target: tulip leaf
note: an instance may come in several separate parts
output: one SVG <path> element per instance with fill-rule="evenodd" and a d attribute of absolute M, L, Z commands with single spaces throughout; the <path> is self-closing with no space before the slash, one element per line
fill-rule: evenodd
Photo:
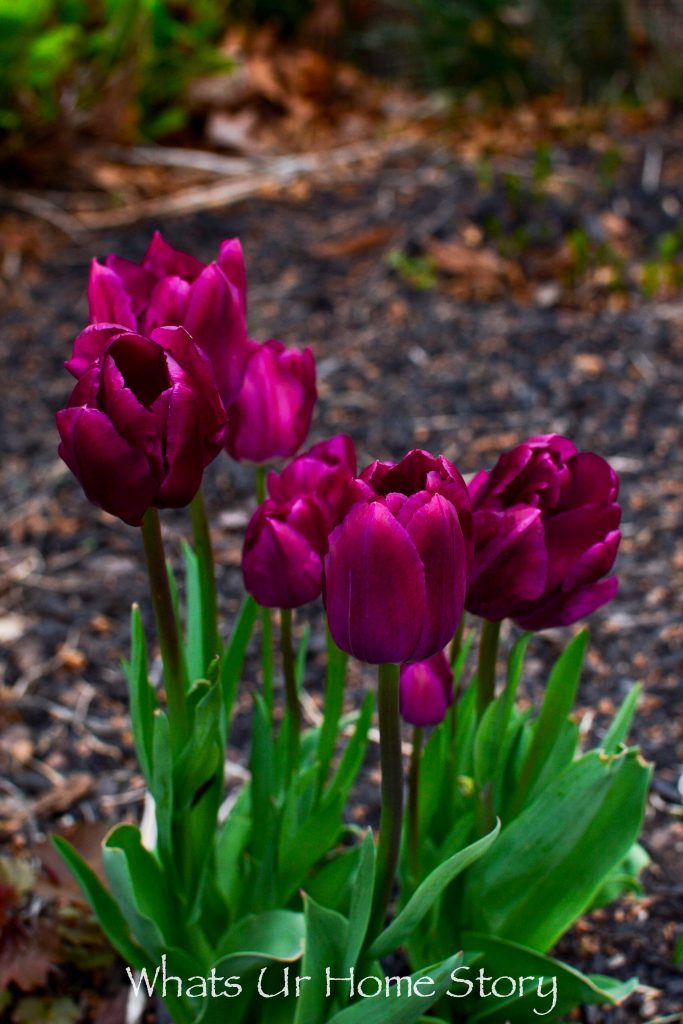
<path fill-rule="evenodd" d="M 143 775 L 149 786 L 152 780 L 154 719 L 154 713 L 157 707 L 156 695 L 149 681 L 145 637 L 139 607 L 133 604 L 131 615 L 131 663 L 124 662 L 129 688 L 131 716 L 131 723 L 135 747 Z"/>
<path fill-rule="evenodd" d="M 223 653 L 220 660 L 219 680 L 223 699 L 223 717 L 225 737 L 226 740 L 243 665 L 247 650 L 258 614 L 258 606 L 252 597 L 248 595 L 243 602 L 237 617 L 230 640 Z"/>
<path fill-rule="evenodd" d="M 602 748 L 606 754 L 613 754 L 617 752 L 621 744 L 625 742 L 631 727 L 642 688 L 642 684 L 636 684 L 629 690 L 602 743 Z"/>
<path fill-rule="evenodd" d="M 420 884 L 405 906 L 371 946 L 370 954 L 378 958 L 388 955 L 408 939 L 440 896 L 451 882 L 463 871 L 486 854 L 500 833 L 500 821 L 493 830 L 485 836 L 460 851 L 441 864 Z"/>
<path fill-rule="evenodd" d="M 348 921 L 337 912 L 320 906 L 309 896 L 304 896 L 306 929 L 305 942 L 305 951 L 301 968 L 301 977 L 308 979 L 303 983 L 294 1018 L 294 1024 L 318 1024 L 336 1008 L 327 997 L 327 986 L 326 969 L 330 969 L 330 974 L 337 975 L 342 964 L 348 933 Z"/>
<path fill-rule="evenodd" d="M 467 933 L 461 938 L 467 949 L 476 949 L 483 954 L 483 968 L 488 979 L 486 987 L 491 992 L 491 979 L 510 978 L 517 982 L 516 993 L 507 998 L 495 995 L 482 998 L 475 983 L 476 974 L 468 974 L 466 970 L 459 971 L 460 985 L 464 988 L 467 981 L 474 986 L 471 997 L 460 989 L 462 998 L 453 997 L 452 1001 L 472 1024 L 527 1024 L 537 1017 L 551 1021 L 562 1019 L 580 1004 L 616 1004 L 628 996 L 636 986 L 635 979 L 625 982 L 616 982 L 600 976 L 586 976 L 560 961 L 513 942 L 486 935 Z M 525 994 L 519 998 L 519 978 L 525 978 Z M 542 995 L 538 996 L 540 982 Z"/>
<path fill-rule="evenodd" d="M 349 792 L 355 781 L 366 753 L 368 732 L 371 724 L 374 707 L 374 694 L 370 692 L 365 695 L 352 737 L 347 744 L 337 770 L 325 792 L 323 803 L 327 803 L 342 798 L 345 804 Z"/>
<path fill-rule="evenodd" d="M 262 698 L 257 696 L 254 701 L 254 710 L 252 722 L 252 740 L 250 761 L 253 834 L 253 848 L 255 857 L 260 861 L 271 843 L 271 828 L 274 811 L 273 794 L 273 752 L 270 728 L 270 720 L 268 710 Z"/>
<path fill-rule="evenodd" d="M 539 716 L 533 727 L 533 739 L 522 766 L 514 808 L 515 813 L 523 806 L 528 792 L 533 788 L 561 733 L 573 706 L 579 681 L 588 638 L 588 630 L 582 629 L 571 641 L 553 666 Z"/>
<path fill-rule="evenodd" d="M 143 847 L 140 830 L 133 825 L 123 824 L 114 828 L 103 843 L 102 852 L 103 865 L 112 891 L 138 939 L 148 953 L 160 956 L 171 946 L 181 943 L 183 936 L 164 877 L 160 864 L 153 854 Z"/>
<path fill-rule="evenodd" d="M 280 856 L 281 870 L 280 893 L 283 902 L 287 901 L 295 890 L 303 884 L 310 869 L 336 844 L 343 827 L 342 818 L 345 798 L 341 793 L 336 801 L 327 803 L 301 825 L 291 835 L 283 836 L 288 841 Z"/>
<path fill-rule="evenodd" d="M 213 652 L 209 653 L 204 650 L 203 610 L 202 605 L 202 584 L 200 579 L 198 558 L 189 544 L 185 542 L 182 547 L 185 567 L 186 607 L 186 618 L 185 643 L 187 663 L 191 681 L 195 681 L 205 676 L 208 663 Z"/>
<path fill-rule="evenodd" d="M 364 946 L 371 914 L 376 868 L 376 849 L 372 833 L 369 829 L 360 848 L 360 858 L 351 898 L 347 943 L 344 953 L 343 966 L 346 971 L 355 965 Z"/>
<path fill-rule="evenodd" d="M 243 918 L 231 929 L 222 942 L 219 957 L 215 964 L 218 974 L 223 974 L 222 968 L 229 968 L 228 974 L 239 974 L 269 962 L 294 963 L 303 956 L 305 940 L 305 922 L 303 914 L 285 910 L 271 910 Z"/>
<path fill-rule="evenodd" d="M 62 836 L 52 836 L 52 842 L 62 859 L 79 884 L 104 932 L 112 945 L 126 962 L 136 969 L 148 968 L 152 970 L 152 961 L 145 952 L 132 938 L 129 926 L 117 901 L 105 887 L 92 869 L 73 846 Z"/>
<path fill-rule="evenodd" d="M 638 895 L 642 894 L 642 886 L 639 880 L 639 875 L 650 865 L 650 858 L 647 852 L 639 843 L 635 843 L 631 848 L 626 856 L 610 873 L 603 882 L 602 887 L 592 901 L 589 910 L 593 910 L 606 905 L 617 899 L 627 891 Z"/>
<path fill-rule="evenodd" d="M 341 852 L 335 851 L 331 859 L 322 866 L 313 877 L 306 880 L 306 890 L 317 902 L 343 913 L 347 913 L 349 907 L 352 883 L 358 868 L 361 846 L 355 845 Z"/>
<path fill-rule="evenodd" d="M 489 857 L 473 866 L 466 879 L 462 921 L 467 928 L 518 941 L 538 951 L 548 949 L 590 904 L 611 871 L 625 856 L 640 832 L 651 771 L 634 748 L 611 757 L 592 750 L 573 763 L 505 828 Z"/>
<path fill-rule="evenodd" d="M 401 994 L 397 992 L 398 978 L 391 979 L 390 994 L 386 996 L 383 983 L 382 994 L 374 998 L 364 998 L 334 1015 L 326 1024 L 415 1024 L 425 1012 L 441 998 L 451 983 L 451 974 L 462 964 L 462 954 L 458 953 L 443 963 L 415 972 L 409 979 L 403 976 Z M 414 986 L 423 978 L 432 980 L 431 994 L 419 994 L 420 988 L 427 988 L 426 982 L 416 990 Z"/>
<path fill-rule="evenodd" d="M 150 789 L 155 802 L 155 813 L 158 838 L 158 853 L 163 864 L 169 865 L 174 863 L 173 822 L 174 799 L 173 770 L 168 719 L 164 712 L 157 710 L 154 717 L 154 772 Z"/>
<path fill-rule="evenodd" d="M 229 817 L 223 824 L 218 835 L 216 846 L 216 880 L 222 894 L 231 908 L 235 905 L 236 888 L 243 882 L 240 876 L 240 863 L 251 834 L 252 822 L 250 815 L 238 812 L 237 804 Z"/>
<path fill-rule="evenodd" d="M 348 657 L 346 653 L 340 650 L 334 642 L 328 628 L 327 637 L 327 665 L 324 708 L 324 720 L 319 735 L 317 754 L 320 767 L 320 787 L 325 786 L 339 733 L 339 724 L 343 708 L 344 690 Z"/>

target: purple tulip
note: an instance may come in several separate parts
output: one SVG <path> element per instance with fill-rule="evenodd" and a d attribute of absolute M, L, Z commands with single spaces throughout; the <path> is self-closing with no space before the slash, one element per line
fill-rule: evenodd
<path fill-rule="evenodd" d="M 454 679 L 452 669 L 444 650 L 423 661 L 413 662 L 402 666 L 400 673 L 400 712 L 406 722 L 417 727 L 436 725 L 443 721 L 454 697 Z"/>
<path fill-rule="evenodd" d="M 295 608 L 314 600 L 321 592 L 324 555 L 327 549 L 328 525 L 321 507 L 313 496 L 297 497 L 283 506 L 269 499 L 259 507 L 249 523 L 245 537 L 242 566 L 246 588 L 263 607 Z"/>
<path fill-rule="evenodd" d="M 140 265 L 111 253 L 102 265 L 93 260 L 88 289 L 91 324 L 114 324 L 149 337 L 158 326 L 183 325 L 211 361 L 220 393 L 226 409 L 235 398 L 240 388 L 249 352 L 246 323 L 246 276 L 241 246 L 238 239 L 226 239 L 221 243 L 218 260 L 206 266 L 193 257 L 170 246 L 156 231 Z"/>
<path fill-rule="evenodd" d="M 558 435 L 537 436 L 503 454 L 491 472 L 482 471 L 472 480 L 469 487 L 473 510 L 475 555 L 467 597 L 467 609 L 496 622 L 508 616 L 523 628 L 535 630 L 573 623 L 614 598 L 618 585 L 616 577 L 604 579 L 613 566 L 621 536 L 618 528 L 622 511 L 617 503 L 618 477 L 606 461 L 593 453 L 579 453 L 573 443 Z"/>
<path fill-rule="evenodd" d="M 293 608 L 306 604 L 319 596 L 322 588 L 323 559 L 327 549 L 329 533 L 338 522 L 340 505 L 346 489 L 356 470 L 355 450 L 351 439 L 343 434 L 315 445 L 307 452 L 290 462 L 280 474 L 270 472 L 267 483 L 270 498 L 258 508 L 247 527 L 243 555 L 243 570 L 246 588 L 263 606 Z"/>
<path fill-rule="evenodd" d="M 294 455 L 307 436 L 317 395 L 315 379 L 315 362 L 311 349 L 287 349 L 280 341 L 270 340 L 263 343 L 250 342 L 251 354 L 247 364 L 241 389 L 236 400 L 230 408 L 225 443 L 226 450 L 236 460 L 262 464 Z"/>
<path fill-rule="evenodd" d="M 396 465 L 374 463 L 364 471 L 354 490 L 357 501 L 330 537 L 325 564 L 324 597 L 330 628 L 337 646 L 361 660 L 378 664 L 425 660 L 444 648 L 455 632 L 463 610 L 467 576 L 469 539 L 469 498 L 462 478 L 451 462 L 414 450 Z"/>
<path fill-rule="evenodd" d="M 148 507 L 181 507 L 189 503 L 200 487 L 204 468 L 221 450 L 226 415 L 213 379 L 211 365 L 182 327 L 157 328 L 150 338 L 113 326 L 88 327 L 75 341 L 73 358 L 68 365 L 78 378 L 67 407 L 56 414 L 61 441 L 59 453 L 81 484 L 89 500 L 129 524 L 139 526 Z"/>

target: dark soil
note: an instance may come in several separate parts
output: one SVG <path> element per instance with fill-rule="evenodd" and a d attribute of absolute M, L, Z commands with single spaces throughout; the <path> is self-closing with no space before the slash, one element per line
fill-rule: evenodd
<path fill-rule="evenodd" d="M 621 587 L 618 599 L 591 620 L 592 644 L 579 702 L 595 737 L 635 680 L 645 684 L 634 736 L 657 769 L 643 840 L 653 860 L 645 878 L 645 894 L 587 918 L 561 941 L 560 954 L 579 969 L 641 979 L 641 987 L 623 1008 L 588 1012 L 584 1020 L 628 1024 L 681 1012 L 683 979 L 670 958 L 683 918 L 683 809 L 679 784 L 683 760 L 683 690 L 680 683 L 683 598 L 683 306 L 680 294 L 648 302 L 629 281 L 622 291 L 563 278 L 559 293 L 540 290 L 533 239 L 519 260 L 523 277 L 477 301 L 476 280 L 449 272 L 434 245 L 460 238 L 467 225 L 490 231 L 493 216 L 508 234 L 510 186 L 478 188 L 475 175 L 444 150 L 425 146 L 333 188 L 253 201 L 223 211 L 195 215 L 163 225 L 169 241 L 209 261 L 226 235 L 240 235 L 247 253 L 253 335 L 313 346 L 318 363 L 320 398 L 313 439 L 348 430 L 358 445 L 361 466 L 376 457 L 398 457 L 415 445 L 446 454 L 467 474 L 494 462 L 499 451 L 534 433 L 560 432 L 609 458 L 621 476 L 625 534 L 618 565 Z M 138 533 L 89 506 L 57 454 L 53 414 L 67 399 L 72 381 L 61 365 L 86 317 L 85 286 L 89 258 L 112 251 L 139 259 L 155 224 L 89 237 L 83 246 L 65 244 L 46 229 L 45 249 L 26 258 L 23 275 L 5 261 L 7 285 L 0 344 L 3 372 L 0 555 L 0 827 L 7 842 L 34 844 L 42 833 L 75 820 L 117 820 L 140 813 L 143 789 L 132 751 L 120 659 L 128 645 L 128 606 L 147 595 Z M 646 196 L 629 163 L 599 192 L 596 167 L 583 160 L 586 188 L 566 200 L 543 199 L 540 217 L 549 227 L 540 241 L 557 253 L 567 230 L 598 218 L 625 197 L 642 234 L 633 251 L 653 248 L 655 236 L 670 229 L 672 185 Z M 253 505 L 251 473 L 221 457 L 208 473 L 208 497 L 216 529 L 220 589 L 227 621 L 240 602 L 240 537 Z M 549 630 L 531 644 L 533 677 L 538 680 L 568 634 Z M 188 528 L 181 513 L 164 516 L 172 551 Z M 435 252 L 424 287 L 415 289 L 414 260 Z M 387 249 L 407 254 L 408 263 L 390 262 Z M 247 735 L 238 721 L 236 745 Z M 312 671 L 321 651 L 313 646 Z"/>

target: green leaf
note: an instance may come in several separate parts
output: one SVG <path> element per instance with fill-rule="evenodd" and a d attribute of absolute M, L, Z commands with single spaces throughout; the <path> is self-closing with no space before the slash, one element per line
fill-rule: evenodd
<path fill-rule="evenodd" d="M 483 969 L 489 978 L 514 978 L 519 991 L 519 978 L 526 979 L 525 996 L 479 998 L 477 986 L 471 998 L 455 998 L 451 1000 L 472 1024 L 484 1021 L 488 1024 L 526 1024 L 535 1019 L 557 1021 L 581 1004 L 615 1004 L 627 997 L 634 989 L 636 981 L 617 982 L 597 976 L 586 976 L 566 964 L 513 942 L 475 933 L 467 933 L 461 938 L 467 949 L 476 949 L 483 954 Z M 554 1000 L 552 978 L 557 978 L 557 1001 L 552 1013 L 548 1012 Z M 460 980 L 473 982 L 476 976 L 460 970 Z M 542 978 L 543 999 L 538 997 L 538 985 Z"/>
<path fill-rule="evenodd" d="M 136 969 L 148 968 L 153 969 L 152 962 L 141 947 L 132 939 L 129 926 L 117 902 L 87 863 L 68 841 L 60 836 L 53 836 L 52 841 L 57 851 L 77 881 L 88 900 L 97 919 L 108 939 L 124 960 Z"/>
<path fill-rule="evenodd" d="M 528 792 L 533 787 L 550 755 L 572 709 L 580 677 L 588 636 L 587 629 L 582 629 L 572 640 L 557 660 L 552 670 L 539 717 L 533 728 L 533 740 L 521 771 L 515 810 L 523 806 Z"/>
<path fill-rule="evenodd" d="M 186 593 L 186 619 L 185 642 L 187 663 L 191 681 L 202 679 L 205 675 L 208 662 L 205 657 L 203 629 L 202 604 L 202 588 L 197 557 L 189 544 L 184 541 L 182 548 L 185 567 Z"/>
<path fill-rule="evenodd" d="M 238 922 L 221 943 L 220 958 L 215 964 L 218 974 L 226 973 L 236 975 L 272 961 L 287 963 L 295 962 L 303 957 L 305 937 L 305 922 L 303 914 L 285 910 L 273 910 L 256 915 L 251 915 Z"/>
<path fill-rule="evenodd" d="M 307 655 L 310 641 L 311 632 L 310 623 L 306 622 L 304 625 L 295 660 L 295 682 L 297 691 L 300 691 L 303 685 Z"/>
<path fill-rule="evenodd" d="M 350 902 L 350 891 L 354 874 L 358 869 L 358 865 L 361 846 L 354 846 L 341 852 L 335 850 L 328 861 L 318 870 L 314 876 L 306 880 L 306 890 L 317 902 L 343 913 L 347 913 Z"/>
<path fill-rule="evenodd" d="M 348 936 L 343 961 L 343 967 L 345 971 L 355 966 L 364 946 L 371 914 L 375 881 L 376 851 L 372 832 L 368 830 L 361 846 L 358 870 L 353 889 L 349 914 Z"/>
<path fill-rule="evenodd" d="M 142 772 L 149 786 L 153 776 L 153 753 L 154 713 L 157 707 L 156 695 L 149 681 L 145 637 L 139 607 L 134 604 L 131 613 L 131 663 L 125 666 L 128 679 L 132 729 L 135 747 Z"/>
<path fill-rule="evenodd" d="M 674 949 L 674 963 L 679 964 L 683 962 L 683 931 L 679 936 Z"/>
<path fill-rule="evenodd" d="M 588 909 L 592 910 L 606 905 L 621 897 L 624 893 L 629 892 L 638 895 L 642 894 L 642 887 L 639 877 L 650 863 L 650 858 L 647 852 L 639 843 L 635 843 L 626 856 L 610 873 L 604 881 L 600 890 L 593 899 Z"/>
<path fill-rule="evenodd" d="M 466 878 L 462 925 L 474 931 L 487 933 L 543 951 L 549 948 L 590 904 L 614 866 L 622 860 L 640 833 L 651 770 L 635 749 L 611 757 L 596 751 L 585 754 L 550 784 L 521 814 L 504 828 L 490 856 L 473 866 Z"/>
<path fill-rule="evenodd" d="M 320 1024 L 335 1008 L 326 997 L 326 971 L 327 967 L 335 975 L 341 966 L 348 933 L 348 922 L 338 912 L 319 906 L 312 898 L 304 896 L 306 925 L 305 950 L 300 976 L 307 979 L 302 985 L 300 997 L 297 1002 L 294 1024 Z"/>
<path fill-rule="evenodd" d="M 301 825 L 297 829 L 293 834 L 285 836 L 287 842 L 280 859 L 281 865 L 280 897 L 284 903 L 305 882 L 306 876 L 318 861 L 336 844 L 342 830 L 342 814 L 345 800 L 340 795 L 336 801 L 327 803 Z"/>
<path fill-rule="evenodd" d="M 374 707 L 374 692 L 368 692 L 363 700 L 360 712 L 353 735 L 347 744 L 337 770 L 325 792 L 323 803 L 335 801 L 340 798 L 345 802 L 358 774 L 366 753 L 368 732 L 371 724 Z"/>
<path fill-rule="evenodd" d="M 500 829 L 500 821 L 493 830 L 485 836 L 456 854 L 443 863 L 420 884 L 406 905 L 375 941 L 370 950 L 370 955 L 381 958 L 396 950 L 411 935 L 446 888 L 462 871 L 484 856 L 499 835 Z"/>
<path fill-rule="evenodd" d="M 219 675 L 220 685 L 223 697 L 225 737 L 226 739 L 240 677 L 247 650 L 258 614 L 258 606 L 249 594 L 242 603 L 230 640 L 221 658 Z"/>
<path fill-rule="evenodd" d="M 430 978 L 433 983 L 431 996 L 420 996 L 414 991 L 409 994 L 398 995 L 395 982 L 391 989 L 391 994 L 387 996 L 383 993 L 376 998 L 365 998 L 336 1014 L 326 1024 L 414 1024 L 430 1007 L 436 1003 L 447 990 L 451 982 L 451 975 L 462 962 L 462 954 L 458 953 L 443 963 L 414 973 L 410 978 L 410 983 L 414 986 L 420 978 Z M 408 979 L 401 978 L 404 990 L 408 989 Z"/>
<path fill-rule="evenodd" d="M 173 904 L 167 891 L 163 874 L 157 859 L 143 847 L 139 829 L 132 825 L 123 824 L 114 828 L 103 843 L 102 858 L 104 867 L 112 892 L 138 940 L 148 953 L 160 957 L 171 946 L 183 943 L 182 927 L 173 911 Z"/>
<path fill-rule="evenodd" d="M 236 900 L 236 889 L 242 882 L 240 867 L 240 863 L 250 837 L 252 828 L 251 816 L 247 814 L 231 814 L 222 827 L 218 835 L 216 849 L 216 881 L 229 906 L 234 907 Z"/>
<path fill-rule="evenodd" d="M 327 669 L 325 690 L 324 719 L 319 738 L 317 756 L 320 766 L 320 783 L 322 787 L 327 780 L 338 737 L 340 717 L 343 709 L 344 689 L 348 656 L 337 647 L 328 630 L 327 637 Z"/>
<path fill-rule="evenodd" d="M 273 777 L 273 751 L 268 711 L 262 698 L 257 696 L 254 701 L 254 711 L 252 725 L 252 740 L 250 766 L 251 772 L 252 813 L 253 827 L 253 846 L 254 854 L 260 861 L 271 842 L 271 828 L 274 810 Z"/>
<path fill-rule="evenodd" d="M 617 753 L 619 747 L 626 741 L 635 713 L 642 688 L 642 684 L 636 684 L 629 690 L 602 743 L 602 749 L 609 754 Z"/>
<path fill-rule="evenodd" d="M 157 829 L 157 838 L 158 853 L 165 867 L 174 863 L 173 823 L 174 803 L 173 768 L 171 753 L 169 724 L 167 716 L 158 709 L 154 716 L 154 738 L 153 776 L 150 788 L 155 802 L 155 814 Z"/>

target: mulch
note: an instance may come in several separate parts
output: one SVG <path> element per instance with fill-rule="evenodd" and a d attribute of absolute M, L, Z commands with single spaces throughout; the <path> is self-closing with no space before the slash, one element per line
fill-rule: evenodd
<path fill-rule="evenodd" d="M 547 189 L 528 217 L 536 233 L 515 252 L 501 248 L 497 222 L 508 237 L 520 194 L 537 173 L 538 155 L 516 156 L 514 187 L 492 157 L 493 178 L 444 144 L 416 143 L 414 148 L 317 190 L 300 184 L 279 197 L 257 197 L 225 210 L 201 212 L 161 225 L 170 241 L 209 261 L 224 236 L 240 235 L 247 253 L 252 334 L 313 347 L 318 363 L 320 400 L 312 440 L 347 430 L 357 443 L 360 463 L 399 456 L 414 445 L 447 455 L 467 474 L 494 462 L 498 452 L 534 433 L 560 432 L 609 458 L 621 476 L 624 517 L 619 598 L 591 619 L 591 649 L 579 697 L 585 730 L 595 738 L 635 680 L 645 685 L 633 736 L 656 769 L 643 842 L 652 857 L 641 898 L 630 897 L 581 921 L 560 944 L 559 953 L 579 969 L 641 979 L 639 991 L 620 1009 L 585 1011 L 584 1021 L 626 1024 L 681 1012 L 683 977 L 670 958 L 683 918 L 683 803 L 679 783 L 683 758 L 683 691 L 680 684 L 683 595 L 683 296 L 673 288 L 648 299 L 638 287 L 640 266 L 681 207 L 679 127 L 628 141 L 625 156 L 603 189 L 598 186 L 601 159 L 585 147 L 554 148 L 553 164 L 572 179 L 568 191 Z M 128 605 L 138 599 L 150 626 L 139 534 L 88 505 L 56 453 L 54 414 L 70 393 L 70 378 L 61 365 L 86 317 L 85 285 L 89 258 L 112 251 L 139 259 L 154 225 L 144 223 L 89 236 L 79 244 L 9 213 L 4 254 L 0 351 L 3 371 L 0 554 L 0 836 L 7 850 L 33 849 L 45 833 L 81 821 L 139 819 L 144 792 L 132 749 L 121 660 L 128 646 Z M 207 474 L 207 494 L 215 528 L 221 604 L 227 623 L 240 602 L 240 536 L 254 506 L 252 472 L 221 457 Z M 623 241 L 624 280 L 616 283 L 597 258 L 578 275 L 566 259 L 566 233 L 579 229 L 591 238 L 610 230 Z M 528 693 L 534 692 L 568 632 L 548 630 L 532 642 Z M 666 157 L 654 191 L 644 189 L 638 170 L 654 144 Z M 163 516 L 170 548 L 176 555 L 189 526 L 182 512 Z M 247 733 L 245 711 L 238 719 L 232 756 L 238 762 Z M 315 679 L 322 652 L 316 643 L 310 653 L 310 676 Z M 370 681 L 358 670 L 352 693 Z"/>

